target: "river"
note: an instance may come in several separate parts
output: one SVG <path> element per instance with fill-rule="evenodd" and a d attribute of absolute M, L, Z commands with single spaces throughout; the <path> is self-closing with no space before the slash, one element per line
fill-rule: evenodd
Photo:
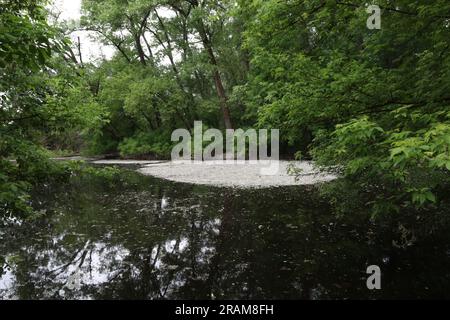
<path fill-rule="evenodd" d="M 348 299 L 441 298 L 450 296 L 450 232 L 439 233 L 422 240 L 400 226 L 378 224 L 355 212 L 337 215 L 328 201 L 321 196 L 316 187 L 302 186 L 265 189 L 249 189 L 217 188 L 176 183 L 143 176 L 132 171 L 122 170 L 118 177 L 111 179 L 98 177 L 76 179 L 69 184 L 40 186 L 33 195 L 33 204 L 41 213 L 28 220 L 4 223 L 1 233 L 0 254 L 5 260 L 0 271 L 0 298 L 7 299 Z M 370 265 L 379 265 L 382 271 L 382 290 L 368 290 L 366 268 Z"/>

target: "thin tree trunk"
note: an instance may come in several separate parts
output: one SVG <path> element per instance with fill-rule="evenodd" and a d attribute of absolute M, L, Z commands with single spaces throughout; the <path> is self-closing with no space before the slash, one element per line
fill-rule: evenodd
<path fill-rule="evenodd" d="M 154 12 L 158 20 L 160 27 L 164 34 L 165 42 L 161 38 L 156 31 L 154 31 L 147 27 L 147 30 L 153 34 L 155 38 L 163 48 L 170 62 L 173 71 L 175 76 L 176 81 L 179 87 L 183 93 L 189 101 L 191 106 L 195 106 L 195 101 L 192 92 L 188 92 L 188 90 L 184 86 L 181 79 L 179 70 L 176 65 L 173 54 L 173 48 L 171 40 L 168 31 L 164 22 L 155 8 Z M 188 106 L 187 111 L 189 114 L 189 118 L 192 118 L 192 110 Z M 188 124 L 187 128 L 192 128 Z M 190 120 L 195 120 L 194 118 Z"/>
<path fill-rule="evenodd" d="M 214 81 L 217 93 L 220 103 L 220 107 L 222 112 L 224 124 L 226 129 L 233 129 L 231 118 L 231 113 L 228 104 L 228 99 L 219 70 L 219 68 L 216 57 L 215 57 L 210 38 L 203 20 L 200 17 L 197 21 L 197 30 L 200 35 L 203 45 L 209 57 L 210 63 L 214 67 L 213 76 Z M 187 13 L 178 6 L 172 4 L 173 7 L 179 12 L 186 17 L 190 14 L 190 9 Z M 200 5 L 198 0 L 188 0 L 193 8 L 197 7 L 197 9 Z"/>
<path fill-rule="evenodd" d="M 137 50 L 140 62 L 145 66 L 146 64 L 147 66 L 145 55 L 145 53 L 142 46 L 141 42 L 140 35 L 136 35 L 134 36 L 136 49 Z"/>
<path fill-rule="evenodd" d="M 214 79 L 217 92 L 217 93 L 219 97 L 221 109 L 223 114 L 223 118 L 226 130 L 227 129 L 232 129 L 233 127 L 231 122 L 231 118 L 230 111 L 228 105 L 228 99 L 226 95 L 225 90 L 223 86 L 222 80 L 218 70 L 215 70 L 213 74 Z"/>
<path fill-rule="evenodd" d="M 82 58 L 81 41 L 79 36 L 78 38 L 77 41 L 78 39 L 77 45 L 78 53 L 80 61 L 81 68 L 84 68 L 83 58 Z"/>
<path fill-rule="evenodd" d="M 226 94 L 222 79 L 218 68 L 218 64 L 212 48 L 212 46 L 204 25 L 203 21 L 200 21 L 199 30 L 198 30 L 202 39 L 203 44 L 208 54 L 210 61 L 210 63 L 214 66 L 215 70 L 213 72 L 213 77 L 215 85 L 220 102 L 220 106 L 222 111 L 224 123 L 226 129 L 231 129 L 233 128 L 231 120 L 231 116 L 228 104 L 228 98 Z"/>

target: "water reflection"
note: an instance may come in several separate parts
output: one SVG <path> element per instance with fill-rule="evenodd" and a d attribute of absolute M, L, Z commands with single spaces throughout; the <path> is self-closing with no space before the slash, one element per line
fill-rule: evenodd
<path fill-rule="evenodd" d="M 450 278 L 449 239 L 447 233 L 439 233 L 420 241 L 407 229 L 401 230 L 388 222 L 382 226 L 374 225 L 365 218 L 354 214 L 337 217 L 312 187 L 242 191 L 175 184 L 126 172 L 119 182 L 83 179 L 68 186 L 46 188 L 35 195 L 35 203 L 48 213 L 23 224 L 10 223 L 3 227 L 0 255 L 5 257 L 0 284 L 0 297 L 6 299 L 209 299 L 288 299 L 448 297 Z M 367 291 L 365 268 L 371 264 L 379 264 L 383 271 L 383 290 L 376 292 Z"/>

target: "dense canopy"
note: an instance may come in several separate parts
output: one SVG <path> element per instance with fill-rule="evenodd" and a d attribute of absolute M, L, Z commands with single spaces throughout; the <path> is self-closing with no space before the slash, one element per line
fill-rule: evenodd
<path fill-rule="evenodd" d="M 344 177 L 331 192 L 339 203 L 339 190 L 347 190 L 351 196 L 358 195 L 372 214 L 393 214 L 405 207 L 423 208 L 441 205 L 450 183 L 450 2 L 443 0 L 424 0 L 374 1 L 381 9 L 381 29 L 368 29 L 366 1 L 314 0 L 83 0 L 81 24 L 49 23 L 51 14 L 45 1 L 0 0 L 0 7 L 0 207 L 6 214 L 27 209 L 27 192 L 35 182 L 66 173 L 66 169 L 46 160 L 54 154 L 112 155 L 137 158 L 168 159 L 173 143 L 169 140 L 173 130 L 179 128 L 191 130 L 195 120 L 202 120 L 207 128 L 280 128 L 283 157 L 313 159 L 319 164 L 338 171 Z M 113 58 L 90 61 L 83 56 L 82 43 L 70 42 L 67 35 L 76 30 L 87 30 L 101 43 L 116 48 Z"/>

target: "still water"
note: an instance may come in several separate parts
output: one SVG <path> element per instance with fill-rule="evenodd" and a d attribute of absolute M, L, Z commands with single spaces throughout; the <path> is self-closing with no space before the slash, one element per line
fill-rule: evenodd
<path fill-rule="evenodd" d="M 256 190 L 239 190 L 178 184 L 147 177 L 126 170 L 113 180 L 103 178 L 81 179 L 59 186 L 42 186 L 33 197 L 34 205 L 41 212 L 29 221 L 10 221 L 0 228 L 0 258 L 0 298 L 7 299 L 286 299 L 443 298 L 450 297 L 450 232 L 442 232 L 420 239 L 397 224 L 378 225 L 356 212 L 337 216 L 314 187 L 297 187 Z M 366 285 L 368 265 L 379 265 L 382 271 L 382 291 L 369 291 Z"/>

